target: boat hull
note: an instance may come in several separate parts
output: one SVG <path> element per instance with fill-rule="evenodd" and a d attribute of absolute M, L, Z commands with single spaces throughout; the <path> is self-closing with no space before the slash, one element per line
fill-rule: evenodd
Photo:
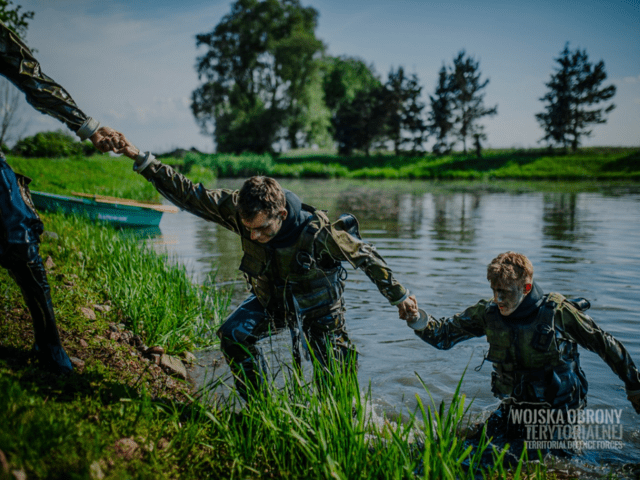
<path fill-rule="evenodd" d="M 30 191 L 33 201 L 38 210 L 57 211 L 69 214 L 76 214 L 84 216 L 96 221 L 104 221 L 117 226 L 138 227 L 157 227 L 164 213 L 150 208 L 137 206 L 98 202 L 88 198 L 80 198 L 41 192 Z"/>

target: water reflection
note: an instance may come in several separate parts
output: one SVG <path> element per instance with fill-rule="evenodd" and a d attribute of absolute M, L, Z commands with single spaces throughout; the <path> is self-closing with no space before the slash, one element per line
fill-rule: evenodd
<path fill-rule="evenodd" d="M 321 181 L 297 181 L 281 183 L 301 196 L 304 202 L 329 211 L 332 220 L 345 211 L 357 215 L 365 240 L 372 241 L 391 266 L 397 278 L 417 296 L 423 308 L 436 317 L 451 315 L 491 295 L 486 279 L 486 264 L 501 251 L 514 250 L 526 254 L 534 263 L 536 279 L 545 291 L 589 298 L 593 306 L 590 313 L 598 324 L 623 342 L 638 364 L 640 360 L 640 337 L 636 334 L 640 318 L 640 251 L 636 246 L 640 231 L 640 194 L 613 189 L 608 195 L 595 192 L 521 193 L 458 192 L 434 191 L 433 184 L 399 182 L 391 189 L 388 183 Z M 498 403 L 490 392 L 490 365 L 477 372 L 472 367 L 480 364 L 487 346 L 485 338 L 469 340 L 446 352 L 433 349 L 415 337 L 362 272 L 350 270 L 345 293 L 348 329 L 361 354 L 359 377 L 364 389 L 371 383 L 374 401 L 378 408 L 397 413 L 416 407 L 415 394 L 430 402 L 415 374 L 421 374 L 436 402 L 449 399 L 466 368 L 462 390 L 474 399 L 472 412 L 490 411 Z M 183 212 L 165 216 L 160 226 L 163 234 L 156 246 L 175 254 L 199 280 L 216 267 L 219 281 L 237 281 L 233 308 L 247 295 L 237 271 L 241 255 L 239 238 L 221 228 Z M 640 438 L 637 416 L 626 399 L 622 383 L 598 356 L 581 348 L 581 362 L 589 382 L 589 407 L 622 409 L 626 432 L 624 458 L 640 461 Z M 220 186 L 238 188 L 240 181 L 220 182 Z M 610 457 L 623 458 L 616 451 Z"/>

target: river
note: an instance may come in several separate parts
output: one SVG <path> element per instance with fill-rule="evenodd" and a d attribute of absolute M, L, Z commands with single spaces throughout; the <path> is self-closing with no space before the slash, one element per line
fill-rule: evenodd
<path fill-rule="evenodd" d="M 600 326 L 621 341 L 640 365 L 640 245 L 640 187 L 587 184 L 522 184 L 516 187 L 508 183 L 485 184 L 480 188 L 471 184 L 438 184 L 427 182 L 394 181 L 286 180 L 281 184 L 299 195 L 303 201 L 328 211 L 333 220 L 346 211 L 357 215 L 364 239 L 373 243 L 392 268 L 397 279 L 417 296 L 420 306 L 435 317 L 450 316 L 492 295 L 486 278 L 486 265 L 499 253 L 512 250 L 526 254 L 535 266 L 535 279 L 545 292 L 555 291 L 570 297 L 585 297 L 593 304 L 588 312 Z M 429 399 L 416 374 L 424 380 L 436 403 L 449 400 L 466 368 L 461 391 L 474 400 L 471 411 L 486 414 L 499 404 L 490 391 L 490 362 L 477 372 L 488 346 L 485 338 L 468 340 L 447 351 L 439 351 L 418 339 L 397 317 L 397 308 L 390 306 L 364 274 L 350 268 L 345 295 L 349 333 L 359 351 L 359 379 L 364 390 L 371 384 L 372 402 L 377 412 L 400 413 L 415 409 L 417 393 L 429 404 Z M 218 282 L 233 286 L 232 309 L 239 304 L 247 293 L 237 269 L 242 255 L 238 238 L 224 229 L 184 212 L 172 215 L 165 214 L 160 225 L 161 235 L 154 239 L 157 250 L 165 250 L 186 266 L 198 282 L 215 270 Z M 626 398 L 623 384 L 598 355 L 581 348 L 580 362 L 589 382 L 588 409 L 621 411 L 624 449 L 592 449 L 580 460 L 592 465 L 603 462 L 618 465 L 640 462 L 640 439 L 639 418 Z M 215 188 L 240 188 L 240 180 L 220 180 Z"/>

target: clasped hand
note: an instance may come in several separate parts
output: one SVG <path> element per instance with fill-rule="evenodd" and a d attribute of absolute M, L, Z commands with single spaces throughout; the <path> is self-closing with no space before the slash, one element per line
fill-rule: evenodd
<path fill-rule="evenodd" d="M 417 300 L 415 296 L 411 295 L 402 302 L 397 305 L 399 313 L 399 318 L 408 321 L 414 318 L 419 316 L 418 305 Z"/>

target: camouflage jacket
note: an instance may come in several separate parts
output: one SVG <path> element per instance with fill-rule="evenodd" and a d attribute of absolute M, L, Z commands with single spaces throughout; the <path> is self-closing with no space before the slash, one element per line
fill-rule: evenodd
<path fill-rule="evenodd" d="M 67 125 L 69 129 L 77 133 L 79 129 L 91 119 L 79 109 L 67 91 L 53 80 L 42 72 L 39 63 L 28 48 L 12 30 L 0 22 L 0 75 L 4 76 L 26 95 L 26 99 L 34 108 L 59 120 Z"/>
<path fill-rule="evenodd" d="M 586 349 L 599 355 L 619 378 L 624 382 L 627 392 L 632 392 L 640 390 L 640 374 L 629 354 L 624 346 L 610 334 L 602 330 L 591 317 L 579 311 L 569 301 L 564 301 L 557 306 L 553 320 L 558 341 L 554 342 L 551 348 L 564 342 L 572 342 Z M 429 316 L 429 322 L 424 330 L 414 332 L 424 341 L 439 349 L 446 350 L 458 343 L 473 337 L 480 337 L 486 335 L 488 323 L 488 307 L 494 304 L 491 300 L 482 300 L 475 305 L 452 317 L 439 319 Z"/>
<path fill-rule="evenodd" d="M 187 178 L 170 167 L 152 159 L 141 167 L 133 166 L 137 171 L 154 185 L 163 196 L 179 207 L 206 220 L 214 222 L 239 235 L 244 227 L 239 221 L 238 208 L 238 191 L 223 189 L 207 189 L 201 184 L 195 184 Z M 347 261 L 355 268 L 360 268 L 376 285 L 381 293 L 393 306 L 405 299 L 408 294 L 407 290 L 395 280 L 391 270 L 373 246 L 351 235 L 342 228 L 342 222 L 338 221 L 323 228 L 315 238 L 314 250 L 320 254 L 327 253 L 337 261 Z"/>

